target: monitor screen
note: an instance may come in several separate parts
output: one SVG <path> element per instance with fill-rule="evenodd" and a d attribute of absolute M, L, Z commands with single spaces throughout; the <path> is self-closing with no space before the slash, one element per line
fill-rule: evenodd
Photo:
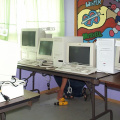
<path fill-rule="evenodd" d="M 52 51 L 53 41 L 40 41 L 39 54 L 42 55 L 52 55 Z"/>
<path fill-rule="evenodd" d="M 68 43 L 67 50 L 67 61 L 68 63 L 75 62 L 76 62 L 80 64 L 87 65 L 95 67 L 96 63 L 96 59 L 94 58 L 96 58 L 95 53 L 95 43 Z"/>
<path fill-rule="evenodd" d="M 69 62 L 77 62 L 81 64 L 88 64 L 89 66 L 90 62 L 90 47 L 74 46 L 70 46 L 69 49 Z"/>
<path fill-rule="evenodd" d="M 22 46 L 35 46 L 36 35 L 36 31 L 22 31 Z"/>
<path fill-rule="evenodd" d="M 53 38 L 40 38 L 38 46 L 37 55 L 37 59 L 43 59 L 53 61 L 53 57 L 52 59 L 53 55 L 52 57 L 53 47 Z"/>

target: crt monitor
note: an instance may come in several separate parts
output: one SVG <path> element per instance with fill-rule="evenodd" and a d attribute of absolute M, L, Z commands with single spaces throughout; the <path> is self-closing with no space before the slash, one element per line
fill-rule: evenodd
<path fill-rule="evenodd" d="M 69 63 L 73 62 L 77 62 L 77 63 L 90 66 L 95 67 L 96 62 L 95 57 L 95 43 L 68 43 L 67 50 L 67 62 Z"/>
<path fill-rule="evenodd" d="M 37 55 L 37 59 L 39 59 L 37 60 L 42 59 L 50 61 L 53 61 L 53 54 L 52 56 L 53 48 L 53 38 L 40 38 L 38 46 Z"/>
<path fill-rule="evenodd" d="M 29 55 L 31 55 L 35 56 L 33 54 L 37 55 L 35 54 L 37 54 L 38 40 L 41 38 L 45 37 L 45 33 L 42 29 L 38 28 L 23 28 L 21 31 L 21 50 L 24 58 L 25 55 L 26 59 L 28 59 L 32 56 Z"/>

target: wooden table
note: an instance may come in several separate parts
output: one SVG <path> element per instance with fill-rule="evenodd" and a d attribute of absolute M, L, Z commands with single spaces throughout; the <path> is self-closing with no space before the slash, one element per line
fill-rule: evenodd
<path fill-rule="evenodd" d="M 5 112 L 15 109 L 22 107 L 27 105 L 30 106 L 32 105 L 32 101 L 40 98 L 40 94 L 25 90 L 24 91 L 24 95 L 20 97 L 18 97 L 9 101 L 10 102 L 1 102 L 0 105 L 0 114 L 1 120 L 5 120 L 6 119 L 5 114 Z"/>
<path fill-rule="evenodd" d="M 120 73 L 115 73 L 117 74 L 113 74 L 108 76 L 101 79 L 100 78 L 100 82 L 106 84 L 107 86 L 120 89 Z"/>

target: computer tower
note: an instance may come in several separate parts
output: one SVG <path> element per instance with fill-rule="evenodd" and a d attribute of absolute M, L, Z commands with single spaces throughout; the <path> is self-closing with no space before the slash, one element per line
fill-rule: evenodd
<path fill-rule="evenodd" d="M 113 74 L 118 72 L 119 71 L 115 69 L 115 57 L 116 51 L 115 42 L 116 42 L 114 38 L 100 38 L 98 39 L 97 40 L 97 72 L 104 72 Z"/>

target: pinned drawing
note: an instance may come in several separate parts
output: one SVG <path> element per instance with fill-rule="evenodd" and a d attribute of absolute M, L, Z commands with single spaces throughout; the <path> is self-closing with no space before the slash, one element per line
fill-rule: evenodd
<path fill-rule="evenodd" d="M 84 0 L 77 0 L 77 36 L 83 36 L 84 42 L 96 42 L 97 38 L 120 38 L 120 1 L 118 0 Z"/>

